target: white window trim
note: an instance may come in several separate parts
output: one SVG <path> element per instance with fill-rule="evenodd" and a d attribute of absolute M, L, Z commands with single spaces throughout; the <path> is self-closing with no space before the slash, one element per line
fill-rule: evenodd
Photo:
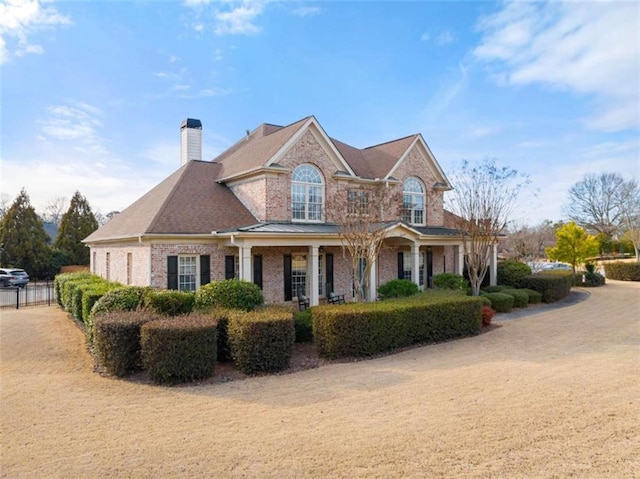
<path fill-rule="evenodd" d="M 187 289 L 182 289 L 181 278 L 181 270 L 180 272 L 181 264 L 181 260 L 185 258 L 195 258 L 195 286 L 193 292 L 198 290 L 200 286 L 200 254 L 179 254 L 178 257 L 178 271 L 177 286 L 179 291 L 191 291 L 193 290 Z"/>
<path fill-rule="evenodd" d="M 318 168 L 310 164 L 305 163 L 297 166 L 292 174 L 290 191 L 291 195 L 291 218 L 292 222 L 309 223 L 323 223 L 325 219 L 326 187 L 323 175 Z M 320 219 L 309 219 L 309 194 L 308 187 L 320 187 L 322 196 L 321 203 L 321 208 Z M 305 187 L 305 208 L 304 212 L 305 218 L 294 218 L 293 199 L 293 189 L 294 185 L 300 185 Z M 316 171 L 320 179 L 320 183 L 315 183 L 299 181 L 293 181 L 293 173 L 299 168 L 304 167 L 302 166 L 311 168 Z"/>
<path fill-rule="evenodd" d="M 406 210 L 404 200 L 405 195 L 413 197 L 422 197 L 422 221 L 420 222 L 415 221 L 415 215 L 417 210 L 412 206 L 409 211 L 411 216 L 409 224 L 419 226 L 425 226 L 427 221 L 427 213 L 426 190 L 424 183 L 419 178 L 411 176 L 406 179 L 403 183 L 402 192 L 402 216 L 404 221 L 405 211 Z M 417 182 L 422 189 L 422 193 L 405 190 L 405 185 L 409 180 L 413 180 Z"/>

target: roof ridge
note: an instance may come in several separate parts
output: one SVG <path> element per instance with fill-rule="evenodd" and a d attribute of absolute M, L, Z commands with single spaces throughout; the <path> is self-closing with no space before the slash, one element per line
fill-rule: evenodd
<path fill-rule="evenodd" d="M 175 194 L 180 184 L 183 180 L 186 173 L 192 163 L 193 162 L 189 161 L 187 163 L 173 173 L 178 175 L 178 177 L 175 182 L 169 193 L 166 195 L 164 200 L 157 210 L 153 218 L 149 223 L 147 230 L 152 231 L 169 201 Z M 215 164 L 212 162 L 202 162 L 205 163 L 210 163 Z"/>
<path fill-rule="evenodd" d="M 415 134 L 411 134 L 397 139 L 391 140 L 374 145 L 367 147 L 362 150 L 365 150 L 375 148 L 392 143 L 393 143 L 408 139 L 408 138 L 420 136 L 417 133 Z"/>

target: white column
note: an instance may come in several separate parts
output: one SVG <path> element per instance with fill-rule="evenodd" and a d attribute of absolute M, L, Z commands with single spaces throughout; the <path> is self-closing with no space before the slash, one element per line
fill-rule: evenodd
<path fill-rule="evenodd" d="M 252 267 L 251 246 L 241 246 L 239 254 L 240 254 L 239 260 L 240 276 L 239 274 L 240 279 L 245 280 L 251 282 L 253 281 L 252 274 Z"/>
<path fill-rule="evenodd" d="M 490 268 L 490 285 L 493 286 L 497 285 L 497 246 L 494 242 L 491 247 Z"/>
<path fill-rule="evenodd" d="M 456 274 L 463 276 L 464 262 L 464 248 L 462 244 L 455 247 L 455 251 L 457 264 L 456 265 Z"/>
<path fill-rule="evenodd" d="M 377 297 L 377 258 L 375 258 L 371 265 L 369 276 L 369 289 L 367 293 L 368 294 L 367 301 L 375 301 Z"/>
<path fill-rule="evenodd" d="M 414 242 L 411 247 L 411 258 L 412 270 L 411 279 L 414 283 L 420 287 L 419 280 L 419 270 L 420 266 L 419 249 L 419 244 Z M 425 273 L 425 285 L 427 279 Z"/>
<path fill-rule="evenodd" d="M 319 249 L 317 245 L 309 246 L 309 256 L 310 256 L 308 281 L 309 287 L 308 293 L 311 307 L 319 304 L 319 296 L 318 292 L 319 288 L 318 280 L 319 276 Z"/>

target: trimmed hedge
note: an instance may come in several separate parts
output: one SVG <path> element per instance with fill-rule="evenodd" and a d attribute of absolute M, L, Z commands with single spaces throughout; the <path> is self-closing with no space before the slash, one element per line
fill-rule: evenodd
<path fill-rule="evenodd" d="M 538 304 L 540 303 L 542 299 L 542 295 L 538 292 L 531 289 L 522 288 L 518 291 L 523 291 L 527 293 L 528 297 L 528 303 L 531 304 Z"/>
<path fill-rule="evenodd" d="M 143 305 L 144 297 L 152 291 L 151 287 L 128 286 L 111 289 L 95 302 L 90 312 L 89 316 L 85 318 L 86 335 L 89 342 L 93 341 L 93 328 L 97 317 L 105 313 L 121 311 L 134 311 Z"/>
<path fill-rule="evenodd" d="M 258 311 L 248 312 L 237 311 L 230 314 L 228 328 L 229 340 L 232 356 L 237 368 L 244 373 L 249 374 L 261 372 L 273 372 L 280 371 L 288 367 L 295 339 L 295 332 L 293 312 L 282 308 L 270 307 Z"/>
<path fill-rule="evenodd" d="M 597 287 L 605 285 L 605 277 L 599 273 L 586 271 L 578 271 L 575 275 L 573 284 L 574 286 L 593 287 Z M 582 281 L 584 276 L 584 282 Z"/>
<path fill-rule="evenodd" d="M 542 298 L 542 302 L 547 303 L 555 302 L 568 296 L 573 282 L 573 273 L 569 271 L 546 271 L 534 274 L 525 277 L 521 281 L 521 287 L 534 290 L 541 294 Z"/>
<path fill-rule="evenodd" d="M 443 289 L 458 290 L 466 291 L 469 286 L 467 280 L 461 275 L 450 273 L 441 273 L 433 277 L 433 284 L 435 288 Z"/>
<path fill-rule="evenodd" d="M 295 311 L 294 314 L 295 338 L 295 342 L 300 343 L 313 341 L 312 314 L 312 309 L 307 309 L 303 311 Z"/>
<path fill-rule="evenodd" d="M 605 276 L 609 279 L 627 281 L 640 281 L 640 263 L 622 262 L 617 262 L 613 263 L 604 263 Z"/>
<path fill-rule="evenodd" d="M 412 297 L 375 303 L 350 303 L 339 308 L 325 305 L 315 307 L 313 311 L 313 334 L 319 355 L 330 358 L 356 356 L 367 356 L 420 342 L 436 342 L 454 338 L 479 334 L 481 322 L 481 311 L 482 301 L 477 298 L 458 295 L 431 295 L 427 293 Z"/>
<path fill-rule="evenodd" d="M 506 289 L 513 289 L 509 286 L 503 285 L 496 285 L 492 286 L 488 286 L 481 289 L 487 293 L 495 293 L 504 291 Z"/>
<path fill-rule="evenodd" d="M 101 289 L 106 292 L 109 287 L 109 283 L 100 278 L 92 278 L 92 279 L 79 283 L 73 288 L 72 297 L 72 304 L 71 311 L 75 319 L 81 322 L 85 323 L 85 316 L 83 306 L 84 296 L 90 291 L 95 291 L 96 288 Z"/>
<path fill-rule="evenodd" d="M 255 284 L 244 280 L 228 279 L 229 280 L 215 281 L 203 286 L 196 292 L 195 301 L 195 310 L 205 310 L 212 307 L 216 307 L 249 311 L 253 310 L 257 306 L 261 305 L 264 301 L 262 290 Z"/>
<path fill-rule="evenodd" d="M 395 279 L 387 282 L 378 287 L 377 291 L 381 299 L 408 297 L 419 293 L 419 287 L 409 279 Z"/>
<path fill-rule="evenodd" d="M 175 384 L 208 378 L 212 376 L 217 355 L 217 321 L 209 314 L 189 314 L 145 323 L 141 329 L 141 340 L 143 367 L 148 370 L 150 379 L 157 384 Z"/>
<path fill-rule="evenodd" d="M 149 308 L 160 314 L 170 316 L 179 316 L 192 312 L 195 304 L 195 295 L 193 292 L 172 290 L 153 290 L 144 296 L 144 306 Z"/>
<path fill-rule="evenodd" d="M 511 312 L 514 304 L 514 296 L 500 292 L 496 292 L 492 293 L 488 293 L 484 296 L 491 300 L 491 307 L 497 312 L 504 312 L 506 313 Z"/>
<path fill-rule="evenodd" d="M 527 292 L 520 289 L 504 289 L 501 293 L 510 295 L 514 297 L 513 308 L 524 308 L 528 306 L 529 300 L 529 296 Z"/>
<path fill-rule="evenodd" d="M 59 306 L 64 309 L 65 307 L 62 296 L 62 288 L 65 282 L 70 280 L 74 280 L 84 278 L 96 277 L 90 273 L 86 272 L 79 272 L 77 273 L 69 273 L 59 274 L 55 276 L 54 281 L 54 290 L 55 296 Z"/>
<path fill-rule="evenodd" d="M 97 318 L 94 327 L 94 353 L 97 364 L 104 369 L 107 373 L 118 377 L 122 377 L 138 371 L 142 370 L 140 336 L 141 326 L 157 318 L 157 315 L 146 311 L 120 311 L 105 313 Z"/>
<path fill-rule="evenodd" d="M 521 279 L 533 273 L 531 269 L 527 264 L 512 260 L 505 260 L 497 264 L 497 280 L 498 284 L 514 287 L 519 287 Z"/>

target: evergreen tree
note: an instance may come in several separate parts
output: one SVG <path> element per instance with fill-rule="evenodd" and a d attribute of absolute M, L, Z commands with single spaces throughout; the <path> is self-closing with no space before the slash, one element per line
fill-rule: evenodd
<path fill-rule="evenodd" d="M 98 228 L 98 223 L 85 197 L 82 196 L 79 191 L 76 191 L 70 203 L 68 210 L 62 217 L 54 246 L 66 254 L 70 264 L 83 265 L 88 265 L 90 261 L 89 249 L 81 242 L 88 236 Z"/>
<path fill-rule="evenodd" d="M 0 244 L 1 252 L 0 259 L 2 266 L 21 268 L 26 270 L 28 274 L 35 277 L 41 275 L 48 266 L 51 252 L 48 244 L 50 240 L 44 229 L 42 221 L 31 205 L 28 195 L 23 188 L 20 193 L 3 217 L 0 223 Z"/>

